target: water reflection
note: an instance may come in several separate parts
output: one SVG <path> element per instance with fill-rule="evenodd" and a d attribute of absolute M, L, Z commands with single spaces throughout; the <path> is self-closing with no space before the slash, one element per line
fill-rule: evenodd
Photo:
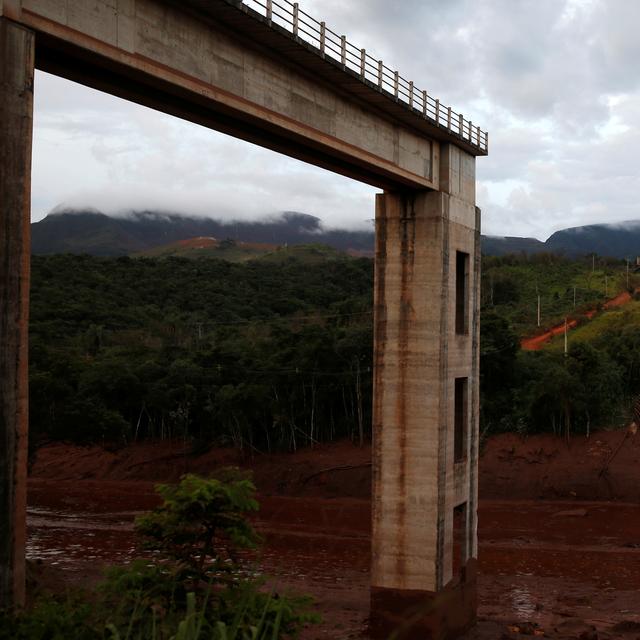
<path fill-rule="evenodd" d="M 527 587 L 522 585 L 511 585 L 511 589 L 508 595 L 511 601 L 512 609 L 519 619 L 527 620 L 532 618 L 537 610 L 531 593 Z"/>
<path fill-rule="evenodd" d="M 100 514 L 39 507 L 28 507 L 27 520 L 29 533 L 26 552 L 27 558 L 31 560 L 44 560 L 49 565 L 76 572 L 87 565 L 98 571 L 102 565 L 126 562 L 136 555 L 133 532 L 133 519 L 138 512 L 113 512 Z"/>

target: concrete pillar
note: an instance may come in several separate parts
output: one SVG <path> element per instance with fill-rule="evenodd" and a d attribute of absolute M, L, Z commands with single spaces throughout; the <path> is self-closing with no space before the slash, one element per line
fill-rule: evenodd
<path fill-rule="evenodd" d="M 25 590 L 26 494 L 28 413 L 28 314 L 30 259 L 30 213 L 31 157 L 34 65 L 34 34 L 5 18 L 0 17 L 0 608 L 20 607 L 24 604 Z"/>
<path fill-rule="evenodd" d="M 387 638 L 394 631 L 398 638 L 454 638 L 474 623 L 476 610 L 478 399 L 479 230 L 480 217 L 475 205 L 474 158 L 450 145 L 443 145 L 440 157 L 440 191 L 384 193 L 377 196 L 375 292 L 373 446 L 373 497 L 371 630 L 375 637 Z M 454 529 L 454 511 L 460 516 Z"/>

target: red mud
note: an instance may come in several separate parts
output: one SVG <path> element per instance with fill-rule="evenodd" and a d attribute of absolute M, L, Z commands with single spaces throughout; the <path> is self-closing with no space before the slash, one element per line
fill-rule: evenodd
<path fill-rule="evenodd" d="M 29 556 L 56 568 L 66 583 L 93 583 L 102 564 L 122 562 L 134 556 L 133 515 L 155 504 L 151 480 L 173 480 L 186 470 L 205 473 L 221 465 L 234 463 L 253 468 L 260 493 L 261 510 L 256 523 L 266 542 L 257 563 L 282 588 L 313 594 L 325 622 L 304 630 L 303 640 L 322 638 L 366 638 L 369 590 L 370 517 L 370 450 L 343 443 L 295 453 L 243 459 L 233 452 L 217 451 L 191 458 L 177 445 L 138 445 L 116 453 L 58 445 L 42 448 L 34 465 L 29 490 Z M 609 484 L 603 486 L 599 473 L 624 436 L 622 431 L 573 440 L 569 449 L 564 441 L 542 436 L 523 440 L 509 434 L 488 441 L 481 464 L 479 522 L 479 626 L 468 638 L 496 640 L 536 635 L 555 638 L 640 638 L 640 629 L 640 470 L 640 436 L 628 437 L 608 467 Z M 614 501 L 595 501 L 606 496 Z"/>
<path fill-rule="evenodd" d="M 562 322 L 541 334 L 523 339 L 521 341 L 521 348 L 525 350 L 539 350 L 556 335 L 562 334 L 565 330 L 565 323 Z M 624 305 L 631 301 L 632 297 L 630 293 L 625 291 L 612 298 L 605 302 L 602 306 L 603 309 L 609 309 Z M 578 325 L 578 321 L 574 319 L 567 321 L 567 329 L 573 329 Z M 592 309 L 583 314 L 589 319 L 593 318 L 597 313 L 598 309 Z"/>

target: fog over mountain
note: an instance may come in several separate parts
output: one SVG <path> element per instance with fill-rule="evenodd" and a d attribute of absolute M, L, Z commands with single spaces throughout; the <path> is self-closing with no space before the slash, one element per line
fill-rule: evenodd
<path fill-rule="evenodd" d="M 612 224 L 596 224 L 564 229 L 555 232 L 544 242 L 530 238 L 483 236 L 483 253 L 487 255 L 502 255 L 510 253 L 534 253 L 545 252 L 558 253 L 573 257 L 594 253 L 601 256 L 621 258 L 634 258 L 640 254 L 640 219 L 625 222 Z"/>
<path fill-rule="evenodd" d="M 273 244 L 295 244 L 324 243 L 343 251 L 371 253 L 373 248 L 373 231 L 359 231 L 325 228 L 318 217 L 296 212 L 285 212 L 255 220 L 244 220 L 232 221 L 153 211 L 136 211 L 116 216 L 105 214 L 95 209 L 73 210 L 58 207 L 44 219 L 32 224 L 32 250 L 34 254 L 68 253 L 87 253 L 100 256 L 126 255 L 181 240 L 203 236 L 242 241 Z"/>
<path fill-rule="evenodd" d="M 257 219 L 233 221 L 154 211 L 133 211 L 116 215 L 107 215 L 93 208 L 78 210 L 57 207 L 45 219 L 32 224 L 32 251 L 36 254 L 67 253 L 87 253 L 100 256 L 114 256 L 127 255 L 189 238 L 206 237 L 276 245 L 322 243 L 343 251 L 373 256 L 374 244 L 374 230 L 357 230 L 326 228 L 319 218 L 303 213 L 290 211 Z M 598 224 L 564 229 L 554 233 L 544 242 L 535 238 L 482 236 L 483 254 L 488 255 L 503 255 L 511 253 L 525 253 L 552 252 L 574 257 L 592 253 L 604 256 L 622 258 L 640 256 L 640 220 L 614 224 Z"/>

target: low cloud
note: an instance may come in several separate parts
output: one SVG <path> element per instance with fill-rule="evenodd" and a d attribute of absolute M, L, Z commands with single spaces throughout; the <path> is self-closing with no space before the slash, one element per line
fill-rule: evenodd
<path fill-rule="evenodd" d="M 497 0 L 488 3 L 471 0 L 408 0 L 396 4 L 380 0 L 341 2 L 337 0 L 306 0 L 302 8 L 403 74 L 490 132 L 490 156 L 477 160 L 478 194 L 486 233 L 546 237 L 559 228 L 597 222 L 615 222 L 640 218 L 637 202 L 640 180 L 635 150 L 640 138 L 640 76 L 637 72 L 640 43 L 636 32 L 640 14 L 640 4 L 619 0 Z M 170 209 L 193 215 L 211 215 L 227 219 L 254 219 L 274 211 L 295 210 L 315 215 L 330 227 L 367 228 L 373 215 L 375 189 L 260 148 L 45 74 L 37 73 L 34 151 L 33 213 L 36 220 L 60 202 L 96 207 L 111 213 L 129 209 Z"/>

